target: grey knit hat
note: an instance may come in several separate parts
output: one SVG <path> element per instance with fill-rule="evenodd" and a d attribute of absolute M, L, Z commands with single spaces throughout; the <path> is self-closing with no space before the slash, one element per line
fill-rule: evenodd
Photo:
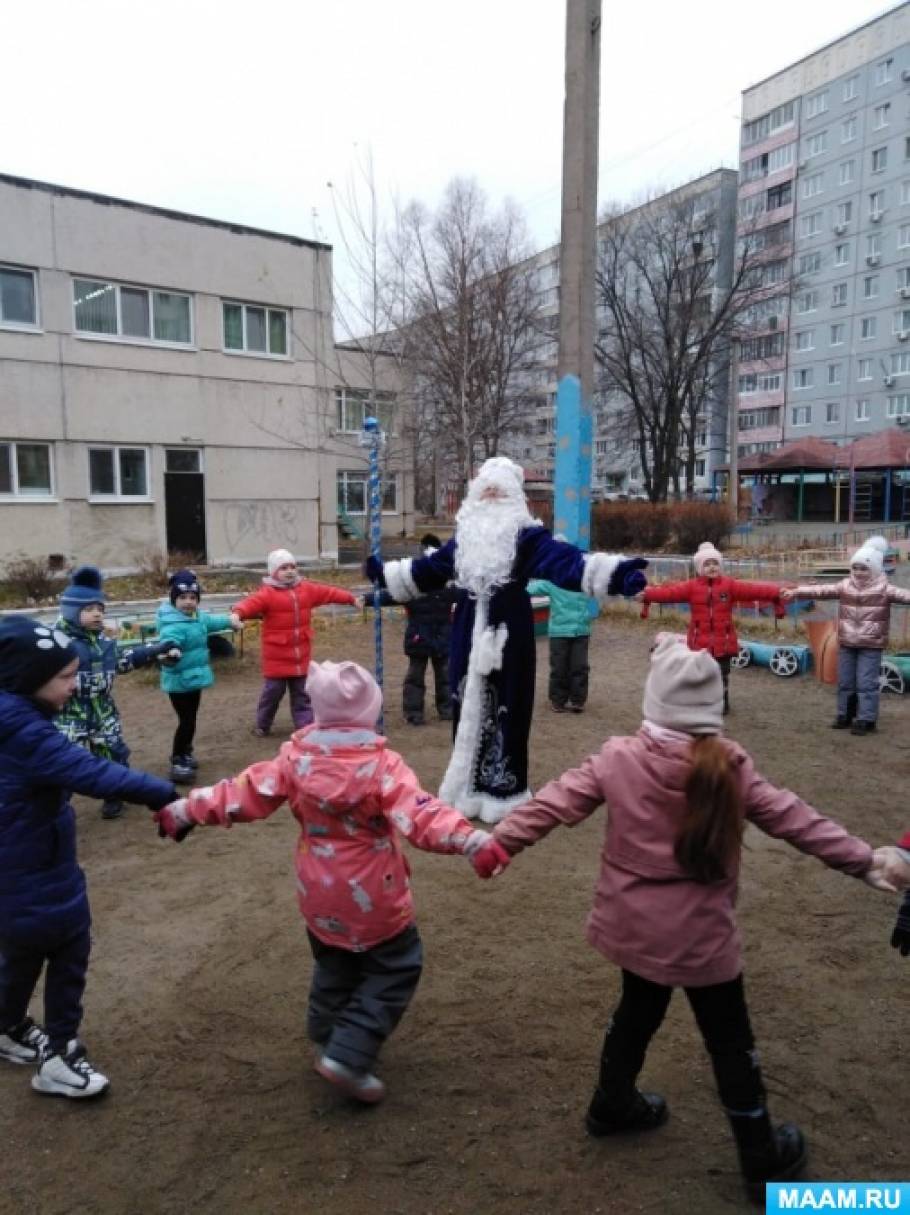
<path fill-rule="evenodd" d="M 683 638 L 667 633 L 659 633 L 652 652 L 650 671 L 645 685 L 643 713 L 645 719 L 659 726 L 693 734 L 716 734 L 722 731 L 723 683 L 719 665 L 707 650 L 690 650 Z"/>

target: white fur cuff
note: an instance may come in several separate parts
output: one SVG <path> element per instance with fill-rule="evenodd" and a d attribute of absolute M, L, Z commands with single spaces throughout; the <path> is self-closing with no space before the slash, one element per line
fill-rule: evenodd
<path fill-rule="evenodd" d="M 411 574 L 412 558 L 389 561 L 384 564 L 383 569 L 387 588 L 391 596 L 398 602 L 406 602 L 420 596 L 420 592 Z"/>
<path fill-rule="evenodd" d="M 610 579 L 618 564 L 626 558 L 621 554 L 611 554 L 596 552 L 584 556 L 584 569 L 582 579 L 582 592 L 601 601 L 607 597 L 607 591 Z"/>
<path fill-rule="evenodd" d="M 502 622 L 497 628 L 487 627 L 476 643 L 477 649 L 477 668 L 481 675 L 488 675 L 491 671 L 502 669 L 503 651 L 508 635 L 507 626 Z"/>

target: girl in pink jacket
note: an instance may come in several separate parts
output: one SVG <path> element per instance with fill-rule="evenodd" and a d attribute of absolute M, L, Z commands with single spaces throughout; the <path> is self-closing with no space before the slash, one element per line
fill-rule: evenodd
<path fill-rule="evenodd" d="M 722 737 L 723 687 L 719 665 L 706 650 L 691 651 L 680 638 L 659 633 L 644 694 L 644 721 L 637 736 L 608 738 L 601 751 L 548 785 L 494 828 L 494 836 L 472 858 L 478 874 L 489 876 L 559 825 L 575 826 L 608 800 L 609 810 L 600 874 L 587 929 L 589 943 L 622 968 L 622 995 L 604 1039 L 598 1085 L 587 1112 L 586 1127 L 592 1135 L 655 1128 L 667 1120 L 667 1106 L 660 1094 L 639 1092 L 636 1083 L 650 1040 L 662 1022 L 675 986 L 683 986 L 712 1061 L 716 1082 L 737 1145 L 741 1169 L 750 1197 L 762 1198 L 765 1183 L 797 1176 L 807 1158 L 804 1137 L 794 1124 L 771 1124 L 744 993 L 740 939 L 734 915 L 743 828 L 747 821 L 829 865 L 884 889 L 894 889 L 881 877 L 886 858 L 787 791 L 777 789 L 762 778 L 743 749 Z"/>
<path fill-rule="evenodd" d="M 840 582 L 800 585 L 781 592 L 782 599 L 806 598 L 838 600 L 838 676 L 837 711 L 832 729 L 850 729 L 852 734 L 862 736 L 876 729 L 880 699 L 879 683 L 882 651 L 888 643 L 891 603 L 910 604 L 910 591 L 892 585 L 883 572 L 883 560 L 888 542 L 881 536 L 870 538 L 851 558 L 850 575 Z"/>
<path fill-rule="evenodd" d="M 196 825 L 231 825 L 268 818 L 287 801 L 302 830 L 296 848 L 297 895 L 315 962 L 308 1004 L 308 1035 L 319 1047 L 314 1068 L 319 1075 L 358 1101 L 371 1104 L 382 1100 L 386 1086 L 370 1071 L 382 1044 L 395 1028 L 416 990 L 422 968 L 422 945 L 414 919 L 408 864 L 398 837 L 426 851 L 470 855 L 490 837 L 421 788 L 415 775 L 375 730 L 383 697 L 371 674 L 353 662 L 310 664 L 309 687 L 316 722 L 283 744 L 276 759 L 254 764 L 237 777 L 194 791 L 159 814 L 159 833 L 179 841 Z"/>

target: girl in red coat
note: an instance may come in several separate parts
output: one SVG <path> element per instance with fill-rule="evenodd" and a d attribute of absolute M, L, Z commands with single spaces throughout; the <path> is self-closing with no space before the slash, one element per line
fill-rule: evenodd
<path fill-rule="evenodd" d="M 636 597 L 645 603 L 641 616 L 647 617 L 650 602 L 671 603 L 684 602 L 690 604 L 690 621 L 687 633 L 688 648 L 695 650 L 707 649 L 717 661 L 721 669 L 724 694 L 723 713 L 729 713 L 729 677 L 731 658 L 738 653 L 739 646 L 732 615 L 734 603 L 765 601 L 774 603 L 776 616 L 783 616 L 785 611 L 780 598 L 780 587 L 774 583 L 735 580 L 723 574 L 723 557 L 713 544 L 706 542 L 701 544 L 694 556 L 696 578 L 658 586 L 650 585 Z"/>
<path fill-rule="evenodd" d="M 326 584 L 305 580 L 299 574 L 295 557 L 287 549 L 276 549 L 269 553 L 267 559 L 268 573 L 260 590 L 240 601 L 232 611 L 239 621 L 262 618 L 261 657 L 264 683 L 257 707 L 254 733 L 261 737 L 269 735 L 274 718 L 286 689 L 289 693 L 291 712 L 295 730 L 312 723 L 313 715 L 306 689 L 306 678 L 310 662 L 313 635 L 311 616 L 313 608 L 332 603 L 358 606 L 359 599 L 347 590 Z"/>

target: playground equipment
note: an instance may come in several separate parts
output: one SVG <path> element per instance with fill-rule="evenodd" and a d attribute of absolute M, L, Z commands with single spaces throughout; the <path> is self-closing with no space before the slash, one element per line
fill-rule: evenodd
<path fill-rule="evenodd" d="M 731 659 L 731 666 L 741 670 L 749 666 L 768 667 L 777 677 L 788 678 L 805 673 L 812 667 L 812 657 L 810 649 L 807 645 L 797 644 L 772 644 L 746 640 L 741 640 L 739 653 Z"/>
<path fill-rule="evenodd" d="M 879 679 L 880 692 L 902 695 L 910 688 L 910 652 L 899 652 L 883 658 Z"/>

